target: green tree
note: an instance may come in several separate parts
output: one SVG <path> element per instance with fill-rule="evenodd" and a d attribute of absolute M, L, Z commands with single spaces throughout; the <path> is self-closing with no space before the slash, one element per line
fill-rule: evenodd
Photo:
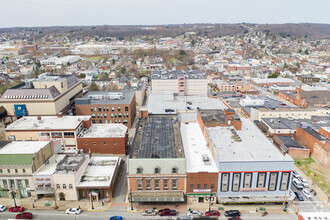
<path fill-rule="evenodd" d="M 95 82 L 92 82 L 89 87 L 89 91 L 99 91 L 99 87 L 97 86 Z"/>
<path fill-rule="evenodd" d="M 183 56 L 187 55 L 185 51 L 184 50 L 180 50 L 179 54 L 182 56 Z"/>
<path fill-rule="evenodd" d="M 115 59 L 112 59 L 112 64 L 114 65 L 116 63 Z"/>
<path fill-rule="evenodd" d="M 285 62 L 283 67 L 284 69 L 288 68 L 288 66 L 286 62 Z"/>
<path fill-rule="evenodd" d="M 270 78 L 277 78 L 278 76 L 278 74 L 274 73 L 269 76 L 267 77 Z"/>
<path fill-rule="evenodd" d="M 79 77 L 81 78 L 85 78 L 86 76 L 86 74 L 82 73 L 80 73 Z"/>
<path fill-rule="evenodd" d="M 192 39 L 191 44 L 192 47 L 194 47 L 195 43 L 194 39 Z"/>
<path fill-rule="evenodd" d="M 299 69 L 300 67 L 300 63 L 297 62 L 296 65 Z"/>
<path fill-rule="evenodd" d="M 126 68 L 125 67 L 121 67 L 120 72 L 121 76 L 122 75 L 126 74 Z"/>
<path fill-rule="evenodd" d="M 307 48 L 305 51 L 306 56 L 307 55 L 309 55 L 309 52 Z"/>

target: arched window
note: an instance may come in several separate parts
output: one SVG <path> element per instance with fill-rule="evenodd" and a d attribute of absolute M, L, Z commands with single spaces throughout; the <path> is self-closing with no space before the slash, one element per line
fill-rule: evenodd
<path fill-rule="evenodd" d="M 160 168 L 158 167 L 156 167 L 154 171 L 155 171 L 155 174 L 159 174 L 160 172 Z"/>
<path fill-rule="evenodd" d="M 137 170 L 137 174 L 142 174 L 143 173 L 143 169 L 140 167 L 138 167 Z"/>
<path fill-rule="evenodd" d="M 173 167 L 172 170 L 172 174 L 177 174 L 178 172 L 178 168 L 177 167 Z"/>

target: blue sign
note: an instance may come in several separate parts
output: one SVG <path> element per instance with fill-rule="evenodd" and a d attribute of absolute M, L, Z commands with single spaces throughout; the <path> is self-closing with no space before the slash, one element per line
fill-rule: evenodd
<path fill-rule="evenodd" d="M 26 105 L 14 105 L 15 115 L 18 116 L 27 116 L 27 112 Z"/>

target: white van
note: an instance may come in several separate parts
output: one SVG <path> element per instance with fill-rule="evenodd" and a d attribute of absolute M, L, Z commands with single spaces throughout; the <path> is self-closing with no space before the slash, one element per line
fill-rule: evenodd
<path fill-rule="evenodd" d="M 292 182 L 294 186 L 298 189 L 303 189 L 304 187 L 301 182 L 297 179 L 294 178 Z"/>

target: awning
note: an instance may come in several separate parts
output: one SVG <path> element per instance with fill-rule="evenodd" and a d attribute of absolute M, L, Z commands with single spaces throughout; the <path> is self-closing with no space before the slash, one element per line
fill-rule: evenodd
<path fill-rule="evenodd" d="M 88 193 L 88 194 L 94 196 L 98 196 L 100 191 L 101 190 L 95 189 L 91 189 L 93 190 L 89 190 Z"/>
<path fill-rule="evenodd" d="M 180 192 L 174 191 L 176 192 L 131 192 L 133 202 L 184 202 L 185 200 L 184 192 L 182 191 L 178 191 Z"/>

